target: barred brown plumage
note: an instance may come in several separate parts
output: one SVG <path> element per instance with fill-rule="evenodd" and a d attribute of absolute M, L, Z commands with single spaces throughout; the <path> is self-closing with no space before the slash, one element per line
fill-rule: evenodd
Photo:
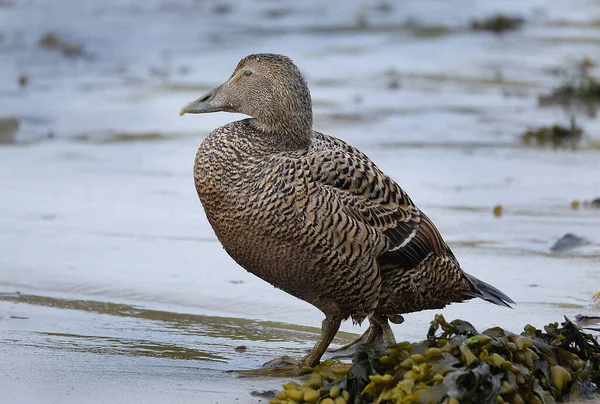
<path fill-rule="evenodd" d="M 298 68 L 285 55 L 257 54 L 242 59 L 229 79 L 223 84 L 182 108 L 181 114 L 223 111 L 243 113 L 252 117 L 217 128 L 202 142 L 196 155 L 194 170 L 195 187 L 208 219 L 225 250 L 242 267 L 273 285 L 315 306 L 325 314 L 321 337 L 309 354 L 300 361 L 287 360 L 289 366 L 264 371 L 269 374 L 300 374 L 304 365 L 315 366 L 336 334 L 342 320 L 349 318 L 359 323 L 369 316 L 370 328 L 357 342 L 371 342 L 383 336 L 388 344 L 394 342 L 388 319 L 399 324 L 404 313 L 437 308 L 476 297 L 504 306 L 514 302 L 497 289 L 463 272 L 458 262 L 430 219 L 419 210 L 399 185 L 386 175 L 362 152 L 339 139 L 314 131 L 312 127 L 312 106 L 309 90 Z"/>

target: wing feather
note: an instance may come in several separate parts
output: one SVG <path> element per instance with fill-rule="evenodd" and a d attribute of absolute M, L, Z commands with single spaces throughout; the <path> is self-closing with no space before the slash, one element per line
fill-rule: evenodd
<path fill-rule="evenodd" d="M 318 134 L 316 141 L 323 143 L 322 151 L 310 154 L 313 179 L 333 191 L 332 195 L 342 201 L 344 210 L 349 215 L 358 220 L 367 224 L 385 237 L 386 245 L 380 256 L 384 261 L 392 260 L 399 264 L 411 267 L 416 266 L 432 253 L 444 255 L 447 248 L 439 232 L 429 218 L 420 211 L 400 186 L 378 168 L 364 153 L 336 138 Z"/>

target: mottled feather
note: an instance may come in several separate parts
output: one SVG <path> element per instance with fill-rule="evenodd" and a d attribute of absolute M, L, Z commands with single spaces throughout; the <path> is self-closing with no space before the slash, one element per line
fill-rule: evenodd
<path fill-rule="evenodd" d="M 512 302 L 506 295 L 489 285 L 463 272 L 457 260 L 430 219 L 418 209 L 403 189 L 380 169 L 361 151 L 339 139 L 312 130 L 312 110 L 308 88 L 296 66 L 286 56 L 263 54 L 244 58 L 226 83 L 185 107 L 181 112 L 213 112 L 218 110 L 240 112 L 254 117 L 231 123 L 216 129 L 201 143 L 196 156 L 194 170 L 195 185 L 209 221 L 226 251 L 245 269 L 277 287 L 314 305 L 327 315 L 322 338 L 305 360 L 314 365 L 333 336 L 341 319 L 350 317 L 359 323 L 368 316 L 379 318 L 387 316 L 397 323 L 401 314 L 420 310 L 440 308 L 450 303 L 478 297 L 502 306 Z"/>

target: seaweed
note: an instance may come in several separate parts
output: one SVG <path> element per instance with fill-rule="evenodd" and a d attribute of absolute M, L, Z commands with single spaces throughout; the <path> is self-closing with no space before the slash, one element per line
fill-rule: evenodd
<path fill-rule="evenodd" d="M 20 126 L 20 121 L 15 117 L 10 116 L 6 117 L 0 117 L 0 144 L 7 144 L 15 142 L 15 138 L 19 130 Z"/>
<path fill-rule="evenodd" d="M 18 76 L 18 83 L 20 88 L 22 88 L 26 87 L 29 81 L 29 77 L 26 74 L 22 73 Z"/>
<path fill-rule="evenodd" d="M 509 31 L 520 29 L 525 21 L 523 18 L 515 16 L 510 16 L 499 14 L 484 19 L 471 21 L 470 28 L 474 31 L 490 31 L 499 34 Z"/>
<path fill-rule="evenodd" d="M 558 105 L 571 109 L 581 109 L 581 106 L 589 116 L 595 116 L 597 107 L 600 102 L 600 79 L 591 74 L 591 70 L 595 65 L 590 59 L 585 58 L 564 69 L 559 69 L 559 74 L 563 75 L 563 83 L 552 89 L 549 94 L 540 95 L 538 98 L 538 103 L 541 107 Z"/>
<path fill-rule="evenodd" d="M 587 207 L 593 208 L 600 209 L 600 197 L 598 198 L 596 198 L 588 202 L 589 201 L 584 202 L 584 205 Z"/>
<path fill-rule="evenodd" d="M 58 50 L 62 52 L 64 56 L 70 57 L 79 56 L 84 53 L 83 46 L 82 44 L 67 41 L 57 35 L 50 32 L 45 34 L 39 39 L 38 44 L 40 47 L 53 50 Z"/>
<path fill-rule="evenodd" d="M 271 403 L 319 402 L 328 404 L 409 403 L 529 403 L 550 404 L 559 401 L 595 397 L 600 381 L 600 346 L 595 338 L 566 318 L 562 324 L 552 323 L 540 330 L 528 324 L 521 334 L 515 334 L 496 326 L 480 333 L 468 322 L 461 320 L 447 322 L 442 315 L 436 315 L 431 324 L 426 340 L 416 343 L 404 342 L 388 347 L 382 345 L 364 346 L 356 350 L 351 367 L 338 361 L 327 360 L 314 369 L 303 384 L 291 383 L 284 385 L 284 391 L 277 393 Z"/>
<path fill-rule="evenodd" d="M 590 200 L 585 200 L 581 202 L 577 200 L 572 201 L 571 205 L 571 209 L 574 210 L 578 210 L 582 205 L 584 208 L 591 209 L 600 209 L 600 197 Z"/>
<path fill-rule="evenodd" d="M 570 127 L 567 127 L 556 124 L 548 127 L 544 126 L 528 130 L 521 135 L 521 141 L 524 145 L 541 147 L 550 146 L 553 148 L 569 147 L 572 149 L 576 149 L 580 142 L 583 136 L 583 129 L 577 125 L 574 118 L 571 119 Z"/>

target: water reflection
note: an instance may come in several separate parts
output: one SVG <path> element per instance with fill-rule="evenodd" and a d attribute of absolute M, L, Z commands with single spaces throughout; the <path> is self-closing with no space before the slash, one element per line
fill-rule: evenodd
<path fill-rule="evenodd" d="M 90 352 L 106 355 L 126 355 L 220 362 L 229 362 L 236 347 L 243 343 L 252 347 L 249 353 L 271 349 L 280 349 L 281 345 L 292 354 L 300 354 L 302 347 L 310 346 L 318 338 L 320 330 L 316 328 L 284 323 L 181 313 L 145 309 L 131 305 L 87 300 L 74 300 L 32 295 L 4 293 L 0 295 L 0 302 L 8 302 L 17 304 L 11 308 L 33 312 L 29 317 L 10 315 L 10 319 L 29 320 L 33 323 L 29 331 L 38 337 L 7 338 L 19 345 L 76 352 Z M 91 313 L 135 320 L 124 323 L 120 320 L 111 320 L 95 317 L 100 323 L 91 327 L 95 334 L 49 331 L 39 331 L 48 325 L 40 322 L 35 310 L 24 308 L 20 305 L 49 308 L 55 312 L 54 316 L 71 318 L 77 329 L 78 320 L 85 322 L 89 321 Z M 355 336 L 344 332 L 337 334 L 336 343 L 344 343 Z M 105 332 L 114 336 L 103 335 L 102 322 L 110 325 Z M 80 329 L 90 331 L 87 326 L 80 325 Z M 23 326 L 19 323 L 14 330 L 21 330 Z M 60 329 L 60 323 L 50 327 Z M 60 310 L 62 314 L 56 314 L 56 310 Z M 149 338 L 140 338 L 145 334 Z M 71 311 L 82 312 L 81 315 Z"/>

